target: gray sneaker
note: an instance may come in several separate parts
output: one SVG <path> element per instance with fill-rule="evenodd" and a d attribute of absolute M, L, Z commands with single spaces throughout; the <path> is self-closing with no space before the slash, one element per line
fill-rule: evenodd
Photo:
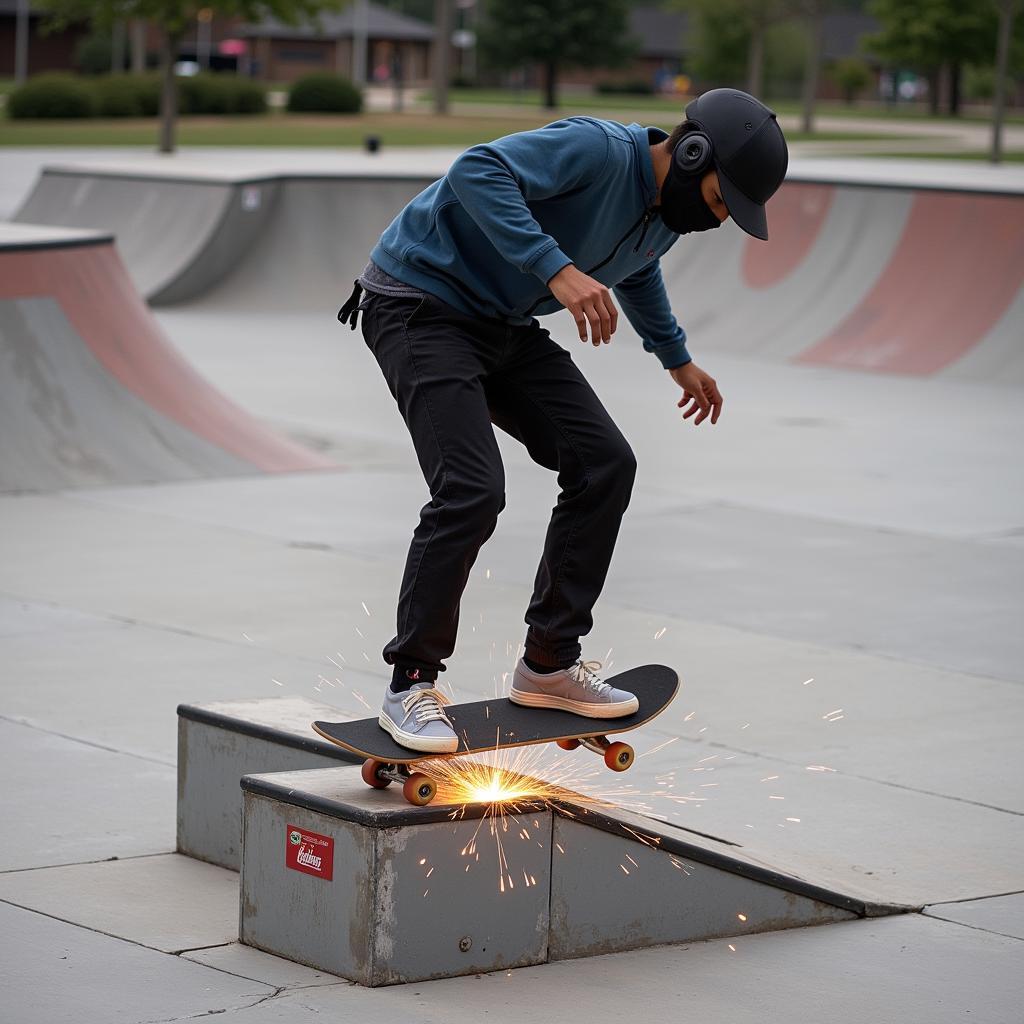
<path fill-rule="evenodd" d="M 638 710 L 639 702 L 635 695 L 615 688 L 600 679 L 596 672 L 601 668 L 601 662 L 580 660 L 569 668 L 550 673 L 537 673 L 528 668 L 523 660 L 519 661 L 514 674 L 509 700 L 516 704 L 532 707 L 561 709 L 591 718 L 614 718 L 629 715 Z"/>
<path fill-rule="evenodd" d="M 388 686 L 379 718 L 379 725 L 391 734 L 396 742 L 412 750 L 434 753 L 455 752 L 460 742 L 443 708 L 450 703 L 449 699 L 429 682 L 421 682 L 413 685 L 409 691 L 394 693 Z"/>

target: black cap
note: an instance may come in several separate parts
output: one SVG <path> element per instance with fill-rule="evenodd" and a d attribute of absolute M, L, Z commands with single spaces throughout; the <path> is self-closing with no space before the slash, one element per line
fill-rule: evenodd
<path fill-rule="evenodd" d="M 712 141 L 714 163 L 718 173 L 723 199 L 733 220 L 746 232 L 762 240 L 768 239 L 767 223 L 764 205 L 782 183 L 788 166 L 788 149 L 774 112 L 751 95 L 736 89 L 721 88 L 708 91 L 691 102 L 685 109 L 687 119 L 696 123 Z"/>

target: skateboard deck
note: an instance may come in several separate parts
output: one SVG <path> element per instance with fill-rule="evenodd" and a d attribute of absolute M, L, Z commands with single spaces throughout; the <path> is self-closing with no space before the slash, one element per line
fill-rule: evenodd
<path fill-rule="evenodd" d="M 436 753 L 411 750 L 399 744 L 379 725 L 377 717 L 338 723 L 315 721 L 311 727 L 322 737 L 367 759 L 362 777 L 370 786 L 385 786 L 391 781 L 403 781 L 406 798 L 415 803 L 428 803 L 434 796 L 433 782 L 421 773 L 408 772 L 408 765 L 493 750 L 555 741 L 569 749 L 580 744 L 605 755 L 606 765 L 614 770 L 625 770 L 633 762 L 633 749 L 623 743 L 611 743 L 606 736 L 627 732 L 652 720 L 675 698 L 679 685 L 678 673 L 664 665 L 648 665 L 631 669 L 604 680 L 617 688 L 634 693 L 640 703 L 637 711 L 627 716 L 603 719 L 587 717 L 556 709 L 523 707 L 503 698 L 449 705 L 445 710 L 460 741 L 455 752 Z M 407 783 L 421 779 L 419 787 Z M 417 791 L 421 799 L 412 799 Z"/>

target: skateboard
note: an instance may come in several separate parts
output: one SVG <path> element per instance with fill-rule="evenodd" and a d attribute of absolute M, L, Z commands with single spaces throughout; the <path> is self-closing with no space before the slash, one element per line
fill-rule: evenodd
<path fill-rule="evenodd" d="M 374 788 L 384 788 L 392 782 L 401 783 L 406 801 L 419 807 L 430 803 L 437 791 L 437 783 L 424 772 L 410 770 L 411 763 L 451 758 L 486 751 L 553 742 L 566 751 L 582 746 L 602 756 L 608 769 L 625 772 L 634 761 L 634 749 L 627 743 L 609 740 L 607 736 L 630 731 L 652 720 L 675 698 L 680 682 L 675 670 L 661 665 L 647 665 L 627 670 L 604 681 L 637 695 L 639 710 L 625 717 L 599 719 L 557 709 L 523 707 L 503 698 L 447 706 L 445 710 L 460 740 L 455 752 L 437 753 L 414 751 L 397 743 L 373 718 L 336 723 L 315 720 L 311 727 L 322 737 L 366 759 L 362 768 L 362 780 Z"/>

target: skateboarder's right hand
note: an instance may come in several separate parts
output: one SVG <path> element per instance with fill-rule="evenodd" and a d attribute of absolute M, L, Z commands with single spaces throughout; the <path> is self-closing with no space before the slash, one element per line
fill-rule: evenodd
<path fill-rule="evenodd" d="M 588 341 L 587 328 L 588 322 L 590 327 L 590 339 L 595 346 L 609 342 L 616 329 L 618 314 L 609 289 L 569 263 L 549 280 L 548 285 L 553 295 L 574 317 L 581 341 Z"/>

